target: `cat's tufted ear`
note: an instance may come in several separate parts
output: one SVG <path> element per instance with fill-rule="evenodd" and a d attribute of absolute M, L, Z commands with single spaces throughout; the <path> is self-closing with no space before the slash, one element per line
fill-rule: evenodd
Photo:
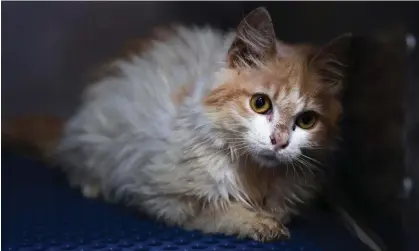
<path fill-rule="evenodd" d="M 340 36 L 334 39 L 325 46 L 321 47 L 314 56 L 310 62 L 315 66 L 318 73 L 324 83 L 328 85 L 332 94 L 339 94 L 343 86 L 343 83 L 347 75 L 351 61 L 351 47 L 352 35 L 349 33 Z"/>
<path fill-rule="evenodd" d="M 259 7 L 247 15 L 238 26 L 236 36 L 228 52 L 228 63 L 229 67 L 234 68 L 246 66 L 253 66 L 263 62 L 268 59 L 276 55 L 276 41 L 274 29 L 270 15 L 266 8 L 262 7 Z"/>

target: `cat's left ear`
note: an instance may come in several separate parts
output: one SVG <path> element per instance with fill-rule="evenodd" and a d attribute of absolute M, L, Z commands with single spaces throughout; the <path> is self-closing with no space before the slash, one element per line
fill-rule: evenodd
<path fill-rule="evenodd" d="M 251 12 L 242 20 L 237 29 L 235 38 L 228 52 L 228 64 L 230 68 L 236 68 L 246 66 L 254 66 L 260 63 L 262 63 L 276 55 L 276 38 L 271 16 L 265 7 L 259 7 Z"/>
<path fill-rule="evenodd" d="M 312 59 L 311 64 L 316 68 L 317 72 L 321 78 L 322 82 L 327 85 L 332 94 L 339 94 L 342 88 L 349 69 L 351 58 L 351 53 L 352 35 L 349 33 L 340 36 L 334 39 L 325 46 L 320 48 Z"/>

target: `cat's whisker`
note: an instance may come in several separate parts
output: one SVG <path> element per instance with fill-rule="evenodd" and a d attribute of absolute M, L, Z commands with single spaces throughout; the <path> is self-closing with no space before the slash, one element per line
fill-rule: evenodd
<path fill-rule="evenodd" d="M 246 146 L 248 146 L 248 143 L 246 142 L 230 142 L 231 147 L 236 149 L 237 150 L 239 148 Z"/>
<path fill-rule="evenodd" d="M 231 129 L 226 129 L 225 131 L 233 133 L 243 134 L 243 131 L 241 131 L 233 129 L 229 128 Z"/>
<path fill-rule="evenodd" d="M 212 142 L 212 140 L 206 139 L 207 140 L 203 140 L 202 142 L 192 145 L 186 149 L 193 150 L 197 149 L 205 145 L 211 144 Z"/>
<path fill-rule="evenodd" d="M 305 150 L 309 150 L 309 151 L 311 150 L 322 149 L 320 150 L 329 149 L 329 147 L 319 146 L 309 146 L 311 147 L 302 148 Z"/>
<path fill-rule="evenodd" d="M 303 161 L 308 168 L 319 171 L 320 170 L 322 170 L 322 166 L 321 165 L 317 165 L 317 164 L 310 162 L 312 163 L 309 163 L 300 159 L 300 161 Z"/>
<path fill-rule="evenodd" d="M 325 150 L 329 150 L 332 148 L 328 147 L 309 147 L 311 148 L 306 148 L 303 150 L 314 151 L 319 150 L 323 151 Z"/>
<path fill-rule="evenodd" d="M 246 161 L 248 157 L 251 153 L 248 149 L 245 149 L 245 151 L 243 151 L 241 155 L 240 154 L 239 158 L 245 156 L 245 161 Z M 246 162 L 245 165 L 246 167 Z"/>
<path fill-rule="evenodd" d="M 239 151 L 243 149 L 248 148 L 247 144 L 244 144 L 240 145 L 235 145 L 234 148 L 236 151 Z M 250 148 L 249 149 L 250 151 Z"/>
<path fill-rule="evenodd" d="M 304 168 L 303 170 L 299 162 L 297 161 L 295 162 L 293 162 L 298 168 L 302 173 L 303 177 L 304 175 Z"/>
<path fill-rule="evenodd" d="M 292 164 L 291 165 L 293 169 L 293 175 L 294 181 L 296 178 L 296 174 L 298 178 L 298 175 L 296 171 L 295 167 L 292 163 L 292 160 L 291 162 L 289 157 L 287 157 L 286 163 Z"/>
<path fill-rule="evenodd" d="M 315 165 L 313 163 L 309 162 L 308 162 L 304 159 L 300 158 L 303 156 L 300 156 L 296 158 L 296 160 L 303 164 L 303 165 L 309 167 L 307 166 L 311 167 L 315 167 Z"/>
<path fill-rule="evenodd" d="M 318 164 L 314 162 L 307 162 L 307 160 L 301 158 L 297 158 L 297 160 L 301 162 L 303 164 L 308 168 L 311 170 L 313 169 L 317 170 L 321 170 L 322 166 L 321 164 Z M 301 157 L 303 157 L 302 155 Z"/>
<path fill-rule="evenodd" d="M 304 163 L 301 159 L 297 158 L 296 157 L 296 161 L 301 164 L 301 165 L 307 169 L 311 172 L 313 176 L 315 175 L 313 171 L 311 170 L 311 166 L 308 165 Z"/>
<path fill-rule="evenodd" d="M 293 161 L 294 164 L 298 167 L 299 173 L 299 179 L 301 179 L 301 177 L 304 177 L 304 169 L 300 166 L 302 165 L 299 165 L 295 162 Z"/>
<path fill-rule="evenodd" d="M 244 140 L 228 140 L 227 142 L 234 145 L 239 144 L 248 144 L 248 142 Z"/>
<path fill-rule="evenodd" d="M 222 150 L 205 156 L 201 156 L 199 157 L 214 158 L 214 157 L 217 158 L 222 157 L 231 158 L 230 152 L 229 152 L 225 149 Z M 220 156 L 220 154 L 222 151 L 226 151 L 226 153 Z"/>
<path fill-rule="evenodd" d="M 243 146 L 239 148 L 236 148 L 236 151 L 241 151 L 239 150 L 245 149 L 250 150 L 247 146 Z"/>
<path fill-rule="evenodd" d="M 249 156 L 249 154 L 244 155 L 246 156 L 245 159 L 245 167 L 247 167 L 247 160 Z"/>
<path fill-rule="evenodd" d="M 235 146 L 242 145 L 249 145 L 247 141 L 236 141 L 231 143 L 235 143 Z"/>
<path fill-rule="evenodd" d="M 317 160 L 302 153 L 299 155 L 307 159 L 320 165 L 322 165 L 322 163 L 321 162 Z"/>
<path fill-rule="evenodd" d="M 232 140 L 239 139 L 245 140 L 247 138 L 243 137 L 223 137 L 223 139 L 227 140 L 231 140 L 234 139 Z"/>
<path fill-rule="evenodd" d="M 295 181 L 296 177 L 296 172 L 295 168 L 292 164 L 292 163 L 288 161 L 288 158 L 286 162 L 286 163 L 291 165 L 293 172 L 293 178 Z"/>

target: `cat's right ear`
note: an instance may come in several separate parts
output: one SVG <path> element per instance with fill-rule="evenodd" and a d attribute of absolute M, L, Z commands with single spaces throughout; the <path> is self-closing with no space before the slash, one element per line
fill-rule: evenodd
<path fill-rule="evenodd" d="M 276 56 L 276 38 L 274 29 L 270 15 L 266 8 L 260 7 L 251 12 L 242 20 L 237 29 L 236 36 L 228 52 L 228 64 L 230 68 L 251 67 L 256 65 Z"/>
<path fill-rule="evenodd" d="M 316 66 L 318 72 L 317 73 L 321 78 L 324 83 L 328 85 L 330 91 L 334 94 L 336 94 L 340 92 L 343 86 L 342 85 L 347 75 L 351 61 L 352 35 L 353 34 L 348 33 L 340 36 L 334 39 L 325 46 L 320 49 L 316 55 L 312 58 L 310 63 Z"/>

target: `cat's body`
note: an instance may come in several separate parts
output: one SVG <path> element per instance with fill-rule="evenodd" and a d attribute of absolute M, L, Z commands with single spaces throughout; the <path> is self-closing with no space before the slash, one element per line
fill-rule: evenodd
<path fill-rule="evenodd" d="M 263 240 L 271 240 L 289 234 L 283 225 L 291 214 L 298 212 L 297 204 L 309 201 L 320 187 L 322 173 L 312 156 L 301 157 L 306 148 L 312 147 L 314 152 L 327 148 L 337 133 L 335 124 L 340 113 L 340 107 L 334 88 L 322 83 L 319 65 L 312 67 L 310 59 L 315 63 L 315 54 L 296 50 L 290 53 L 288 47 L 282 51 L 278 42 L 267 40 L 269 46 L 257 44 L 253 49 L 273 49 L 274 51 L 255 51 L 251 58 L 244 58 L 239 46 L 235 47 L 238 37 L 244 42 L 243 31 L 224 33 L 208 28 L 203 29 L 178 27 L 164 39 L 152 42 L 147 49 L 127 60 L 117 61 L 110 66 L 115 74 L 103 77 L 86 90 L 82 106 L 72 119 L 68 122 L 57 151 L 57 159 L 68 174 L 72 184 L 81 188 L 86 196 L 96 197 L 99 193 L 108 200 L 127 203 L 167 223 L 208 232 L 220 232 Z M 265 114 L 251 112 L 248 99 L 254 94 L 263 93 L 272 98 L 272 111 Z M 304 111 L 314 111 L 320 116 L 312 132 L 296 127 L 294 120 Z M 267 13 L 260 9 L 252 14 L 259 18 Z M 264 52 L 276 54 L 274 58 L 267 58 Z M 258 102 L 266 102 L 259 96 Z M 269 47 L 273 43 L 277 49 Z"/>

